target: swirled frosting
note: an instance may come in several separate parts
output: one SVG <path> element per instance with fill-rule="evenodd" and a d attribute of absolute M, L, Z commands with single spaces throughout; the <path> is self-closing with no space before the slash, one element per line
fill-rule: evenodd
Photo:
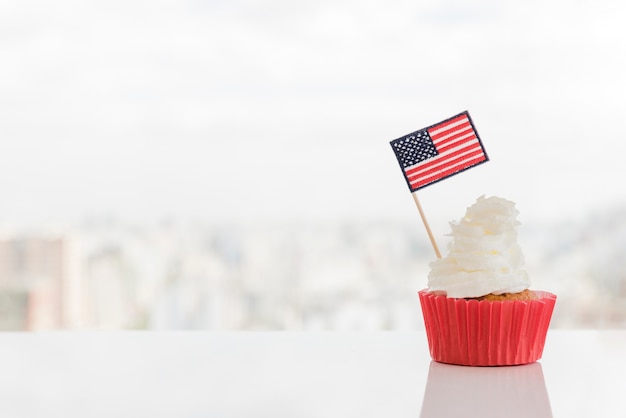
<path fill-rule="evenodd" d="M 524 257 L 517 239 L 518 213 L 513 202 L 495 196 L 487 198 L 481 196 L 473 205 L 468 208 L 464 217 L 459 222 L 451 222 L 451 240 L 448 246 L 448 254 L 443 258 L 437 259 L 430 264 L 431 270 L 428 277 L 428 287 L 430 291 L 444 294 L 453 298 L 464 298 L 479 297 L 491 293 L 496 294 L 520 292 L 530 287 L 530 281 L 527 272 L 523 269 Z"/>

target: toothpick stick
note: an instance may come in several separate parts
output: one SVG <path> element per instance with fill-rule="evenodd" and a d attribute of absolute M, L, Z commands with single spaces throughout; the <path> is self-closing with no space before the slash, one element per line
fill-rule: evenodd
<path fill-rule="evenodd" d="M 438 247 L 433 235 L 419 201 L 416 192 L 413 192 L 412 195 L 424 225 L 434 250 L 436 254 L 437 258 L 442 258 L 441 254 Z"/>

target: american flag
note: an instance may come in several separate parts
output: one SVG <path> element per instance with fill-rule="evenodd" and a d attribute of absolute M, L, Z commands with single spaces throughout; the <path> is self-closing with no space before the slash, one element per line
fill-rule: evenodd
<path fill-rule="evenodd" d="M 488 161 L 488 157 L 467 111 L 439 123 L 396 139 L 390 142 L 403 172 L 411 192 L 453 175 L 484 162 Z"/>

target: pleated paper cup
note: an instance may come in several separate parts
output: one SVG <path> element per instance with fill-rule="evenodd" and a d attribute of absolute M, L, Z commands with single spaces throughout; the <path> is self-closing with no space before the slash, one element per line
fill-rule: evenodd
<path fill-rule="evenodd" d="M 532 363 L 541 358 L 549 325 L 557 296 L 548 292 L 534 291 L 538 298 L 534 300 L 526 301 L 509 300 L 495 301 L 455 298 L 449 298 L 443 295 L 436 295 L 425 290 L 418 291 L 423 314 L 430 353 L 434 361 L 445 363 L 470 366 L 495 366 L 518 365 Z"/>

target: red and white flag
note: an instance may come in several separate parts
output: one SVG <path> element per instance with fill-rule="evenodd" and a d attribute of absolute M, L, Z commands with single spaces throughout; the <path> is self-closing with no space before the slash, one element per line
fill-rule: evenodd
<path fill-rule="evenodd" d="M 439 123 L 396 139 L 390 142 L 404 175 L 411 192 L 453 175 L 487 161 L 488 157 L 467 111 Z"/>

